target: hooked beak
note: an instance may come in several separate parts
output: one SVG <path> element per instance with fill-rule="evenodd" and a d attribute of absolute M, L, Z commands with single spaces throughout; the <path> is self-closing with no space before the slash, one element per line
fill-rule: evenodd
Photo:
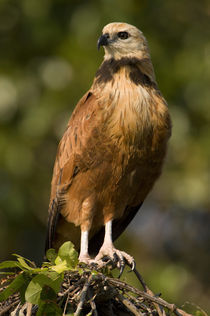
<path fill-rule="evenodd" d="M 97 46 L 98 50 L 99 50 L 101 46 L 107 46 L 109 43 L 108 38 L 109 40 L 109 34 L 104 34 L 98 39 Z"/>

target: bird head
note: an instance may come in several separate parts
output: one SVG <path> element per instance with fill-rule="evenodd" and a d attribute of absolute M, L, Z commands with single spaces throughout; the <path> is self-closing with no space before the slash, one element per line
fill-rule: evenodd
<path fill-rule="evenodd" d="M 105 50 L 105 59 L 112 58 L 119 59 L 123 57 L 133 57 L 142 58 L 149 57 L 149 53 L 148 49 L 147 42 L 142 32 L 136 27 L 126 23 L 110 23 L 103 28 L 102 34 L 98 41 L 98 49 L 100 49 L 100 46 L 103 46 Z"/>

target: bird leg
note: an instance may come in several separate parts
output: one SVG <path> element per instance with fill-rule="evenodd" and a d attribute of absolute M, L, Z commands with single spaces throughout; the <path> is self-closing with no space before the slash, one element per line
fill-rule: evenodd
<path fill-rule="evenodd" d="M 86 231 L 82 231 L 81 229 L 81 233 L 80 250 L 79 261 L 84 263 L 89 264 L 93 261 L 92 260 L 89 255 L 88 250 L 88 233 L 90 232 Z"/>
<path fill-rule="evenodd" d="M 120 268 L 120 275 L 121 275 L 123 271 L 125 266 L 125 261 L 130 267 L 131 265 L 132 271 L 135 267 L 135 263 L 134 258 L 125 252 L 119 250 L 114 247 L 112 239 L 112 219 L 105 224 L 105 235 L 103 244 L 98 254 L 95 258 L 95 263 L 98 263 L 99 266 L 104 265 L 104 263 L 102 259 L 106 256 L 110 257 L 110 259 L 116 263 L 117 263 L 117 267 Z"/>

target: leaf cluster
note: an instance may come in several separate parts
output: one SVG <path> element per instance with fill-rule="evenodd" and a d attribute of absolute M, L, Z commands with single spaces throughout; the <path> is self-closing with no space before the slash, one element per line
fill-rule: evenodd
<path fill-rule="evenodd" d="M 52 310 L 54 315 L 62 315 L 61 307 L 56 303 L 57 293 L 59 292 L 64 276 L 64 271 L 71 271 L 75 270 L 78 263 L 78 254 L 74 248 L 74 245 L 69 241 L 62 245 L 57 254 L 54 249 L 49 249 L 46 254 L 47 261 L 43 263 L 40 268 L 35 266 L 34 262 L 15 254 L 17 260 L 11 261 L 5 261 L 0 264 L 0 270 L 5 270 L 0 272 L 3 275 L 13 275 L 17 276 L 6 286 L 3 285 L 0 289 L 0 302 L 6 301 L 12 294 L 18 293 L 22 304 L 27 302 L 38 306 L 38 310 L 36 315 L 52 315 Z"/>

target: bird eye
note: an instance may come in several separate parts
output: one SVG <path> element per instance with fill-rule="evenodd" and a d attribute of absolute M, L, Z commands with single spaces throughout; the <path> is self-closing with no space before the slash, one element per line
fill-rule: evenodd
<path fill-rule="evenodd" d="M 125 31 L 123 32 L 118 32 L 118 34 L 117 34 L 120 39 L 127 39 L 129 37 L 129 33 Z"/>

